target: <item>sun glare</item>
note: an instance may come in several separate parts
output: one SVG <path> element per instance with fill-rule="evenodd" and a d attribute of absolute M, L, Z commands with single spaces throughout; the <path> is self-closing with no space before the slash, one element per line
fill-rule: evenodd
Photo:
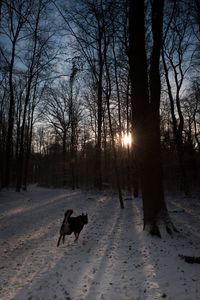
<path fill-rule="evenodd" d="M 132 142 L 132 138 L 131 133 L 124 133 L 122 136 L 122 144 L 126 147 L 131 146 Z"/>

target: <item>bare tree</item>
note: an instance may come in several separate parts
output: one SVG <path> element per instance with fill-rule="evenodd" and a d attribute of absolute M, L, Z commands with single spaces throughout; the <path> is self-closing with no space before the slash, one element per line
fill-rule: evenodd
<path fill-rule="evenodd" d="M 69 106 L 70 128 L 71 129 L 70 136 L 70 159 L 71 179 L 71 183 L 72 189 L 74 189 L 79 186 L 78 185 L 77 162 L 78 134 L 78 127 L 81 115 L 80 103 L 78 100 L 78 90 L 75 84 L 76 78 L 79 70 L 75 62 L 73 62 L 69 82 Z"/>
<path fill-rule="evenodd" d="M 78 137 L 78 126 L 80 121 L 81 115 L 81 104 L 78 95 L 79 89 L 76 83 L 76 80 L 78 69 L 73 62 L 71 73 L 68 81 L 66 80 L 59 83 L 57 87 L 46 88 L 44 103 L 43 115 L 45 120 L 51 125 L 57 136 L 60 140 L 62 145 L 62 164 L 63 168 L 62 173 L 63 182 L 64 186 L 66 183 L 67 169 L 71 175 L 70 181 L 73 189 L 77 187 L 78 181 L 77 183 L 76 160 Z M 67 152 L 69 152 L 71 156 L 67 157 Z M 69 168 L 66 168 L 68 164 Z"/>
<path fill-rule="evenodd" d="M 68 29 L 76 42 L 75 49 L 87 63 L 89 69 L 92 75 L 96 94 L 95 96 L 96 100 L 94 103 L 97 107 L 97 123 L 96 146 L 96 161 L 94 173 L 95 175 L 95 184 L 100 190 L 102 187 L 102 138 L 103 106 L 103 97 L 102 93 L 103 87 L 103 80 L 105 67 L 104 60 L 104 51 L 103 34 L 105 31 L 106 24 L 104 22 L 103 17 L 106 12 L 112 9 L 112 1 L 102 1 L 80 0 L 77 6 L 76 5 L 64 14 L 56 4 L 56 6 L 66 23 Z"/>
<path fill-rule="evenodd" d="M 42 75 L 47 66 L 50 67 L 50 62 L 53 58 L 52 59 L 51 53 L 46 54 L 46 50 L 50 52 L 48 45 L 51 35 L 49 34 L 44 35 L 44 28 L 42 28 L 42 17 L 44 17 L 46 9 L 48 2 L 43 0 L 39 0 L 33 4 L 37 4 L 37 10 L 32 12 L 32 17 L 29 30 L 28 32 L 30 33 L 31 39 L 26 56 L 27 64 L 27 70 L 25 74 L 25 88 L 23 109 L 20 130 L 19 155 L 17 158 L 17 176 L 16 191 L 20 191 L 22 185 L 22 181 L 24 172 L 24 155 L 25 151 L 24 146 L 25 130 L 26 124 L 28 117 L 28 108 L 31 107 L 33 108 L 35 106 L 29 106 L 31 99 L 34 101 L 35 89 L 38 83 L 38 80 Z"/>
<path fill-rule="evenodd" d="M 27 21 L 27 17 L 29 16 L 31 7 L 28 3 L 24 4 L 24 1 L 20 1 L 16 2 L 11 0 L 4 2 L 2 8 L 2 12 L 4 16 L 1 23 L 1 34 L 4 40 L 4 41 L 8 41 L 11 45 L 10 53 L 6 51 L 5 47 L 0 47 L 1 56 L 5 63 L 8 69 L 9 100 L 8 126 L 6 144 L 5 173 L 3 186 L 8 186 L 10 183 L 10 169 L 12 160 L 13 142 L 14 113 L 15 107 L 14 82 L 14 75 L 17 45 L 18 42 L 21 38 L 20 34 Z"/>
<path fill-rule="evenodd" d="M 189 192 L 189 189 L 186 170 L 184 158 L 183 139 L 184 122 L 184 118 L 181 106 L 181 93 L 183 89 L 184 81 L 191 65 L 190 61 L 188 60 L 189 56 L 189 53 L 194 51 L 193 46 L 192 39 L 193 41 L 192 29 L 189 22 L 190 18 L 190 11 L 188 8 L 189 3 L 184 4 L 184 11 L 182 6 L 178 2 L 174 1 L 173 6 L 171 13 L 171 16 L 168 17 L 168 21 L 165 32 L 164 43 L 162 53 L 162 60 L 164 69 L 164 73 L 167 87 L 171 110 L 171 115 L 173 127 L 174 138 L 176 145 L 180 168 L 181 185 L 181 189 L 185 191 L 186 196 Z"/>
<path fill-rule="evenodd" d="M 133 113 L 133 123 L 136 158 L 139 163 L 139 172 L 141 180 L 141 185 L 143 202 L 144 218 L 144 228 L 148 230 L 151 234 L 161 236 L 159 227 L 163 223 L 168 233 L 172 234 L 173 226 L 170 220 L 164 198 L 163 183 L 160 142 L 160 117 L 159 113 L 160 101 L 160 92 L 161 90 L 159 64 L 162 42 L 163 6 L 164 1 L 156 0 L 152 1 L 152 35 L 153 41 L 148 78 L 147 58 L 145 40 L 145 26 L 144 1 L 139 0 L 129 1 L 129 16 L 130 62 L 130 71 L 132 87 L 132 94 L 134 106 Z"/>
<path fill-rule="evenodd" d="M 121 184 L 119 173 L 118 161 L 116 148 L 115 137 L 114 133 L 113 128 L 110 103 L 111 93 L 112 91 L 110 73 L 110 69 L 108 59 L 108 49 L 110 41 L 110 36 L 107 36 L 105 31 L 103 35 L 104 45 L 104 56 L 105 66 L 106 76 L 107 82 L 105 90 L 105 94 L 107 107 L 108 116 L 110 133 L 111 137 L 112 148 L 114 157 L 114 167 L 116 180 L 119 198 L 121 208 L 124 208 L 124 204 L 122 195 Z M 118 105 L 120 105 L 119 101 L 119 97 L 118 82 L 117 83 Z M 115 79 L 117 79 L 116 74 L 116 67 L 115 70 Z M 121 135 L 120 138 L 121 140 Z"/>

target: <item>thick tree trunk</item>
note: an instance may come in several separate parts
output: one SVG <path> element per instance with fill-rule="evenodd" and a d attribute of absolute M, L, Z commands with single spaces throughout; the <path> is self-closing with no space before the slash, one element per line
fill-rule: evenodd
<path fill-rule="evenodd" d="M 152 23 L 153 45 L 151 58 L 149 80 L 148 73 L 145 45 L 144 7 L 144 1 L 138 0 L 129 1 L 129 8 L 130 52 L 129 56 L 130 60 L 130 72 L 133 95 L 133 113 L 132 111 L 136 162 L 138 163 L 141 182 L 144 216 L 144 228 L 148 230 L 152 235 L 160 236 L 160 226 L 163 222 L 168 233 L 172 233 L 172 225 L 169 219 L 168 213 L 165 202 L 163 188 L 163 180 L 161 159 L 160 138 L 160 119 L 159 115 L 160 95 L 160 84 L 159 61 L 161 45 L 162 29 L 162 24 L 163 0 L 154 0 L 152 3 Z"/>

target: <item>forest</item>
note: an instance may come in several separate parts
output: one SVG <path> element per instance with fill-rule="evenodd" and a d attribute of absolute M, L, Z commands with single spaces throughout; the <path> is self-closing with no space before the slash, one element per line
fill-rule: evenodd
<path fill-rule="evenodd" d="M 0 250 L 0 300 L 155 300 L 200 300 L 199 250 L 200 246 L 200 27 L 200 0 L 8 0 L 0 0 Z"/>
<path fill-rule="evenodd" d="M 143 198 L 149 193 L 160 202 L 163 202 L 163 190 L 179 191 L 187 196 L 199 190 L 200 150 L 200 98 L 199 71 L 200 59 L 199 55 L 200 43 L 200 4 L 198 0 L 157 1 L 95 0 L 62 1 L 50 0 L 36 0 L 32 1 L 16 0 L 2 0 L 0 8 L 0 135 L 0 188 L 15 187 L 16 191 L 26 190 L 28 184 L 37 182 L 40 186 L 82 188 L 114 189 L 118 191 L 121 207 L 123 207 L 122 190 L 132 191 L 136 197 L 142 190 Z M 160 185 L 160 191 L 154 187 Z"/>

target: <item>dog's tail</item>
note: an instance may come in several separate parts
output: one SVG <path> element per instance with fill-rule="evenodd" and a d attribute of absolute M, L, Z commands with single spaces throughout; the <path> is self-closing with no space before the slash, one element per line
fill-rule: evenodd
<path fill-rule="evenodd" d="M 74 210 L 70 209 L 66 211 L 64 215 L 64 219 L 60 230 L 60 235 L 57 243 L 57 247 L 59 246 L 61 238 L 63 238 L 63 242 L 64 244 L 65 235 L 68 232 L 69 228 L 68 220 L 71 215 L 72 215 L 73 211 Z"/>
<path fill-rule="evenodd" d="M 65 213 L 64 215 L 64 219 L 63 223 L 67 224 L 66 223 L 68 222 L 69 217 L 73 214 L 73 210 L 72 209 L 68 209 Z"/>

